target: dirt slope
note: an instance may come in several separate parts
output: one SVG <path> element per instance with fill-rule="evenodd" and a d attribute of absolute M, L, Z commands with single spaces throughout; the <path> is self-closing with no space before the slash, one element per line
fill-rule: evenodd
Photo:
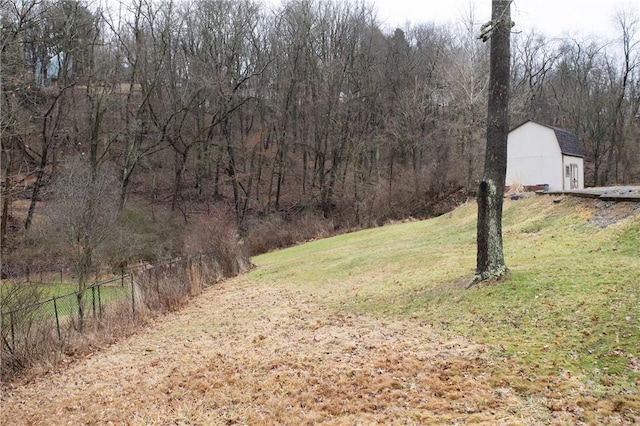
<path fill-rule="evenodd" d="M 17 383 L 4 387 L 1 403 L 0 425 L 39 425 L 120 424 L 143 425 L 206 424 L 454 424 L 548 424 L 553 419 L 533 401 L 519 397 L 508 385 L 497 386 L 486 368 L 493 363 L 484 346 L 459 339 L 444 340 L 427 325 L 409 321 L 388 322 L 361 316 L 337 316 L 314 304 L 308 294 L 289 294 L 286 290 L 257 286 L 246 278 L 239 278 L 211 288 L 183 311 L 166 316 L 143 332 L 74 364 L 66 369 L 25 383 Z"/>

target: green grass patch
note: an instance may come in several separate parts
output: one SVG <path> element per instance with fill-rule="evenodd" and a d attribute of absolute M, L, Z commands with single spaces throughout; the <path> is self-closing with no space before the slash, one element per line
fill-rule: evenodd
<path fill-rule="evenodd" d="M 34 317 L 38 319 L 55 319 L 56 309 L 60 318 L 78 314 L 77 285 L 71 284 L 50 284 L 22 283 L 21 286 L 34 286 L 38 296 L 37 299 L 27 300 L 18 304 L 13 303 L 12 306 L 3 306 L 3 312 L 17 310 L 17 314 L 23 314 L 27 312 L 33 312 Z M 107 308 L 111 305 L 122 300 L 131 299 L 131 289 L 129 285 L 120 286 L 119 280 L 112 283 L 86 288 L 83 297 L 83 304 L 85 312 L 92 314 L 95 306 L 96 312 Z M 11 283 L 2 284 L 7 288 Z M 55 306 L 53 300 L 55 297 Z"/>
<path fill-rule="evenodd" d="M 85 313 L 92 314 L 94 310 L 99 313 L 101 309 L 105 309 L 113 304 L 126 299 L 131 299 L 131 291 L 130 287 L 126 285 L 122 287 L 116 283 L 113 284 L 96 286 L 92 288 L 87 288 L 84 293 L 82 302 Z M 77 315 L 78 311 L 77 291 L 77 287 L 73 286 L 55 286 L 54 288 L 48 289 L 50 293 L 49 300 L 45 301 L 38 309 L 38 316 L 42 318 L 54 318 L 56 307 L 60 316 Z M 56 297 L 56 304 L 55 308 L 52 298 Z"/>
<path fill-rule="evenodd" d="M 400 318 L 412 318 L 432 325 L 447 333 L 462 335 L 491 346 L 506 365 L 515 365 L 531 377 L 553 376 L 568 374 L 581 377 L 599 392 L 610 394 L 638 391 L 640 346 L 640 210 L 611 222 L 597 220 L 605 207 L 615 213 L 616 206 L 602 206 L 591 200 L 537 196 L 505 203 L 503 227 L 506 259 L 510 272 L 506 279 L 465 290 L 475 268 L 475 233 L 476 209 L 474 204 L 462 206 L 453 212 L 431 220 L 406 223 L 358 232 L 306 244 L 253 258 L 258 267 L 250 274 L 251 278 L 312 296 L 320 302 L 337 310 Z"/>

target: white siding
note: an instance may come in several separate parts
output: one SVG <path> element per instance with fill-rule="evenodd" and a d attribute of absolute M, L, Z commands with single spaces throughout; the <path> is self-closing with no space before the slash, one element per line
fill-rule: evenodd
<path fill-rule="evenodd" d="M 562 161 L 562 155 L 553 129 L 532 122 L 528 122 L 510 132 L 508 138 L 508 154 L 506 184 L 510 186 L 516 184 L 527 185 L 549 185 L 549 191 L 563 190 L 563 179 L 564 173 Z"/>
<path fill-rule="evenodd" d="M 564 190 L 579 189 L 584 189 L 584 163 L 582 158 L 570 156 L 563 155 L 564 175 L 563 173 L 564 185 Z M 571 170 L 572 165 L 576 167 L 577 171 L 576 175 L 572 179 Z M 573 185 L 571 180 L 574 180 Z"/>

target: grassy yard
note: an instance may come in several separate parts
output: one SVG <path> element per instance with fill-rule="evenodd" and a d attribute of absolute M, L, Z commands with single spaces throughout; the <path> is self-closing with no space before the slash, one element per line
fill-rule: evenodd
<path fill-rule="evenodd" d="M 254 258 L 258 268 L 250 275 L 255 279 L 313 294 L 319 301 L 341 311 L 362 313 L 401 319 L 410 318 L 435 326 L 448 336 L 460 335 L 490 345 L 500 363 L 495 366 L 496 376 L 507 382 L 517 382 L 523 393 L 537 394 L 552 389 L 559 377 L 580 381 L 592 389 L 596 398 L 607 396 L 617 400 L 622 395 L 638 394 L 640 382 L 640 210 L 637 204 L 606 205 L 594 200 L 536 196 L 506 203 L 504 215 L 505 256 L 510 272 L 506 279 L 467 290 L 466 286 L 473 274 L 475 263 L 475 205 L 470 204 L 433 220 L 406 223 L 322 240 Z M 640 410 L 637 398 L 633 409 Z"/>
<path fill-rule="evenodd" d="M 0 401 L 0 424 L 128 424 L 132 425 L 207 424 L 351 425 L 356 424 L 495 424 L 513 425 L 640 424 L 640 206 L 636 204 L 605 204 L 592 200 L 536 196 L 506 203 L 504 220 L 505 250 L 510 273 L 505 279 L 466 289 L 475 268 L 475 204 L 469 204 L 436 219 L 403 223 L 320 240 L 253 258 L 257 267 L 249 273 L 210 287 L 185 308 L 146 325 L 144 331 L 79 361 L 59 372 L 7 386 Z"/>

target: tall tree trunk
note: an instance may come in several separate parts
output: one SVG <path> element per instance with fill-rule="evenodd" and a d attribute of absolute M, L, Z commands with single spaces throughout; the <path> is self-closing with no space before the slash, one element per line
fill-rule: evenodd
<path fill-rule="evenodd" d="M 178 206 L 178 203 L 181 196 L 182 190 L 182 181 L 188 158 L 189 148 L 190 147 L 186 147 L 181 151 L 176 148 L 177 145 L 174 145 L 175 153 L 175 162 L 174 185 L 174 191 L 172 197 L 171 208 L 171 212 L 175 212 Z"/>
<path fill-rule="evenodd" d="M 143 139 L 148 130 L 145 106 L 137 108 L 135 120 L 140 122 L 133 131 L 133 135 L 127 134 L 125 145 L 125 157 L 123 161 L 121 186 L 120 190 L 119 211 L 122 212 L 126 203 L 132 176 L 140 160 L 144 154 L 141 152 Z M 128 110 L 130 101 L 127 100 L 126 108 L 127 120 L 125 125 L 126 129 L 130 129 Z M 133 92 L 134 83 L 132 81 L 130 92 Z"/>
<path fill-rule="evenodd" d="M 227 116 L 221 123 L 223 136 L 227 150 L 228 160 L 227 173 L 231 181 L 234 201 L 234 210 L 236 217 L 237 224 L 239 225 L 241 221 L 241 204 L 238 179 L 237 177 L 235 149 L 234 142 L 231 136 L 231 132 L 229 128 L 229 120 Z"/>
<path fill-rule="evenodd" d="M 47 143 L 45 140 L 41 155 L 40 162 L 33 188 L 30 202 L 27 214 L 24 225 L 25 231 L 29 229 L 32 222 L 36 204 L 43 181 L 45 169 L 46 168 L 48 151 Z"/>
<path fill-rule="evenodd" d="M 5 183 L 4 190 L 2 196 L 2 215 L 0 223 L 0 257 L 4 258 L 6 247 L 6 238 L 8 226 L 8 218 L 9 206 L 11 199 L 10 177 L 11 169 L 11 160 L 8 154 L 6 160 L 6 164 L 4 172 L 5 174 L 4 185 Z"/>
<path fill-rule="evenodd" d="M 302 195 L 305 195 L 306 193 L 307 170 L 308 168 L 308 152 L 306 147 L 305 145 L 302 149 L 303 162 L 302 169 L 302 179 L 301 183 L 302 189 Z"/>
<path fill-rule="evenodd" d="M 502 214 L 507 158 L 508 114 L 510 68 L 510 32 L 512 25 L 510 14 L 511 0 L 492 0 L 492 19 L 490 33 L 483 33 L 485 41 L 490 36 L 490 71 L 487 130 L 487 143 L 483 179 L 479 186 L 478 199 L 477 246 L 477 269 L 470 285 L 489 279 L 501 277 L 507 272 L 503 251 L 502 228 Z"/>
<path fill-rule="evenodd" d="M 62 89 L 54 98 L 50 106 L 44 115 L 44 117 L 41 134 L 42 134 L 42 149 L 39 166 L 33 188 L 30 203 L 24 225 L 25 231 L 29 229 L 32 222 L 35 209 L 40 190 L 42 186 L 46 167 L 48 159 L 48 152 L 54 138 L 54 135 L 60 123 L 60 114 L 56 114 L 52 129 L 50 128 L 51 120 L 56 109 L 66 89 Z"/>
<path fill-rule="evenodd" d="M 90 238 L 87 234 L 84 237 L 84 244 L 78 265 L 78 289 L 76 295 L 78 310 L 78 321 L 77 328 L 80 333 L 83 332 L 85 325 L 85 309 L 83 298 L 86 290 L 92 263 L 92 254 Z"/>
<path fill-rule="evenodd" d="M 286 135 L 283 135 L 281 148 L 278 153 L 279 154 L 277 158 L 278 165 L 277 182 L 276 192 L 275 207 L 276 210 L 279 210 L 280 206 L 280 201 L 285 178 L 286 164 L 287 150 L 286 139 Z"/>

